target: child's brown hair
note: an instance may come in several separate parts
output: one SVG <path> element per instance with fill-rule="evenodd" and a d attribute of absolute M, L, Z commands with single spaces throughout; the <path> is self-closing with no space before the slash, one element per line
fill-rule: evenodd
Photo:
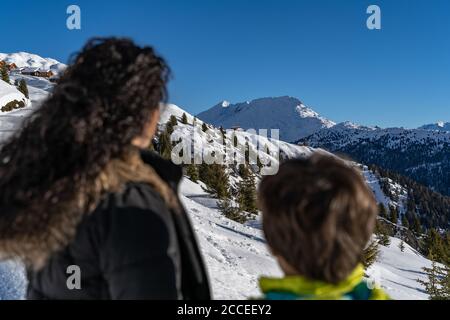
<path fill-rule="evenodd" d="M 366 184 L 361 173 L 342 160 L 331 156 L 317 153 L 307 159 L 288 160 L 281 165 L 277 175 L 264 177 L 260 185 L 258 197 L 260 207 L 263 212 L 263 227 L 266 239 L 274 254 L 283 258 L 298 274 L 308 278 L 336 284 L 347 277 L 361 260 L 363 251 L 373 232 L 377 213 L 377 207 L 373 193 Z"/>

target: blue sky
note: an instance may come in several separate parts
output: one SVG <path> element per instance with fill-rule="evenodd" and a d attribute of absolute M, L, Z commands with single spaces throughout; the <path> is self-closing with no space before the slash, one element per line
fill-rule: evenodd
<path fill-rule="evenodd" d="M 324 116 L 338 122 L 348 120 L 369 125 L 414 127 L 439 120 L 450 121 L 450 1 L 444 0 L 370 0 L 271 0 L 167 0 L 155 1 L 141 0 L 113 1 L 99 0 L 47 1 L 22 0 L 2 2 L 2 11 L 7 13 L 0 21 L 2 33 L 0 52 L 26 51 L 67 62 L 69 55 L 79 49 L 89 37 L 111 35 L 131 37 L 139 43 L 152 45 L 167 59 L 175 75 L 170 84 L 170 100 L 195 114 L 208 108 L 222 100 L 239 102 L 261 97 L 288 95 L 297 97 Z M 66 27 L 66 7 L 71 4 L 80 5 L 82 12 L 82 31 L 69 31 Z M 380 5 L 382 13 L 382 31 L 371 31 L 366 28 L 366 8 L 371 4 Z"/>

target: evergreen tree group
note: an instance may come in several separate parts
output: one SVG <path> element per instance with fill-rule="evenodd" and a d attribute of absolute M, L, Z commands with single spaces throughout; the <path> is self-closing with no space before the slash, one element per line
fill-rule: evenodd
<path fill-rule="evenodd" d="M 203 163 L 198 166 L 198 175 L 199 179 L 207 186 L 207 191 L 215 196 L 219 199 L 222 200 L 230 197 L 229 186 L 229 176 L 224 165 L 214 163 L 212 164 L 207 164 L 203 162 Z"/>
<path fill-rule="evenodd" d="M 363 254 L 362 263 L 365 269 L 369 268 L 377 259 L 379 254 L 379 246 L 378 241 L 374 240 L 369 243 L 369 245 L 364 249 Z"/>
<path fill-rule="evenodd" d="M 247 165 L 241 164 L 239 166 L 239 174 L 242 179 L 238 185 L 238 201 L 240 209 L 247 212 L 252 213 L 257 213 L 256 196 L 256 190 L 254 174 L 250 171 Z"/>
<path fill-rule="evenodd" d="M 8 83 L 9 85 L 10 83 L 9 73 L 6 65 L 2 65 L 1 67 L 0 65 L 0 74 L 1 80 L 2 80 Z"/>
<path fill-rule="evenodd" d="M 392 231 L 389 228 L 387 224 L 383 221 L 377 220 L 375 229 L 375 233 L 377 236 L 380 244 L 384 246 L 389 246 L 390 244 L 390 236 Z"/>
<path fill-rule="evenodd" d="M 161 156 L 165 159 L 171 159 L 171 155 L 173 147 L 173 143 L 171 140 L 171 136 L 174 131 L 174 127 L 178 124 L 176 117 L 172 115 L 169 119 L 165 126 L 165 129 L 161 132 L 160 133 L 158 137 L 158 148 L 157 148 Z"/>
<path fill-rule="evenodd" d="M 22 79 L 17 83 L 17 87 L 20 92 L 24 94 L 24 95 L 28 100 L 29 96 L 29 93 L 27 85 L 25 80 L 23 79 Z"/>
<path fill-rule="evenodd" d="M 218 205 L 219 209 L 223 215 L 227 218 L 237 222 L 240 223 L 244 223 L 248 221 L 248 215 L 244 212 L 229 199 L 225 199 L 221 200 L 218 201 Z"/>
<path fill-rule="evenodd" d="M 447 266 L 438 266 L 437 262 L 433 260 L 431 268 L 425 268 L 421 269 L 427 274 L 427 282 L 419 279 L 417 281 L 424 286 L 425 290 L 429 296 L 429 300 L 450 300 L 450 268 Z"/>
<path fill-rule="evenodd" d="M 182 124 L 188 124 L 188 121 L 186 113 L 184 113 L 182 114 L 182 118 L 181 120 Z"/>

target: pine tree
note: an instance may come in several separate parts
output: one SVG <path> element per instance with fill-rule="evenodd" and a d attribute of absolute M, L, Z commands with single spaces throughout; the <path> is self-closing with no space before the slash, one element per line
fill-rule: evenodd
<path fill-rule="evenodd" d="M 9 85 L 10 81 L 8 70 L 6 66 L 7 65 L 4 65 L 0 67 L 0 74 L 1 80 L 2 80 L 8 83 Z"/>
<path fill-rule="evenodd" d="M 391 207 L 390 210 L 390 216 L 389 220 L 394 224 L 397 224 L 398 222 L 398 211 L 396 207 Z"/>
<path fill-rule="evenodd" d="M 401 242 L 399 244 L 399 248 L 401 252 L 404 252 L 405 248 L 405 245 L 403 240 L 401 240 Z"/>
<path fill-rule="evenodd" d="M 383 218 L 387 218 L 387 212 L 386 207 L 382 204 L 384 203 L 379 203 L 379 216 Z"/>
<path fill-rule="evenodd" d="M 425 251 L 427 255 L 432 255 L 436 261 L 443 263 L 448 262 L 448 248 L 447 248 L 443 237 L 439 233 L 436 229 L 430 228 L 425 238 Z"/>
<path fill-rule="evenodd" d="M 378 241 L 374 240 L 369 243 L 369 245 L 364 249 L 363 254 L 362 263 L 365 269 L 367 269 L 376 261 L 379 254 L 379 246 Z"/>
<path fill-rule="evenodd" d="M 243 172 L 241 176 L 244 178 L 239 182 L 238 187 L 238 202 L 241 210 L 246 211 L 252 213 L 257 213 L 256 196 L 256 190 L 254 176 L 250 171 L 247 166 L 244 166 Z M 240 169 L 242 168 L 240 165 Z"/>
<path fill-rule="evenodd" d="M 421 269 L 427 274 L 428 281 L 424 281 L 419 279 L 417 281 L 425 287 L 425 290 L 429 295 L 430 300 L 450 300 L 450 269 L 446 266 L 442 267 L 438 266 L 431 254 L 430 259 L 432 259 L 432 264 L 431 268 L 425 268 Z"/>
<path fill-rule="evenodd" d="M 18 86 L 17 86 L 19 91 L 24 94 L 24 95 L 28 100 L 29 96 L 29 93 L 27 85 L 25 80 L 23 79 L 22 79 L 18 82 Z"/>
<path fill-rule="evenodd" d="M 377 221 L 376 224 L 375 232 L 378 237 L 379 241 L 379 245 L 380 244 L 384 246 L 388 246 L 390 245 L 390 241 L 389 232 L 386 226 L 383 222 L 379 221 Z"/>
<path fill-rule="evenodd" d="M 197 182 L 199 178 L 199 175 L 197 167 L 195 164 L 192 163 L 187 166 L 186 171 L 187 176 L 194 182 Z"/>
<path fill-rule="evenodd" d="M 161 133 L 159 137 L 159 150 L 161 157 L 163 157 L 165 159 L 171 159 L 172 145 L 169 133 L 168 132 L 166 127 L 166 130 Z"/>
<path fill-rule="evenodd" d="M 183 113 L 182 115 L 182 119 L 181 120 L 183 124 L 188 124 L 188 121 L 186 113 Z"/>
<path fill-rule="evenodd" d="M 202 127 L 202 131 L 205 132 L 208 130 L 208 127 L 206 123 L 204 122 L 203 121 Z"/>
<path fill-rule="evenodd" d="M 248 221 L 248 218 L 245 213 L 240 210 L 237 206 L 233 205 L 231 200 L 227 198 L 218 201 L 218 207 L 220 211 L 226 218 L 230 219 L 239 223 L 244 223 Z"/>
<path fill-rule="evenodd" d="M 174 125 L 175 127 L 178 123 L 177 119 L 175 115 L 171 115 L 169 119 L 170 124 L 174 127 Z"/>
<path fill-rule="evenodd" d="M 244 179 L 248 177 L 249 173 L 248 167 L 244 164 L 239 164 L 238 169 L 238 173 L 240 177 Z"/>
<path fill-rule="evenodd" d="M 166 124 L 165 130 L 168 134 L 170 136 L 174 132 L 174 128 L 178 123 L 176 117 L 173 115 L 171 115 L 167 123 Z"/>
<path fill-rule="evenodd" d="M 199 180 L 203 182 L 207 187 L 206 191 L 214 195 L 219 199 L 223 199 L 229 197 L 229 177 L 225 170 L 225 166 L 218 164 L 213 164 L 209 165 L 203 162 L 199 167 Z"/>
<path fill-rule="evenodd" d="M 405 214 L 404 216 L 403 214 L 402 219 L 402 226 L 406 227 L 404 228 L 409 228 L 409 222 Z"/>
<path fill-rule="evenodd" d="M 420 220 L 417 214 L 414 214 L 413 218 L 412 229 L 415 232 L 419 234 L 422 233 L 422 225 Z"/>

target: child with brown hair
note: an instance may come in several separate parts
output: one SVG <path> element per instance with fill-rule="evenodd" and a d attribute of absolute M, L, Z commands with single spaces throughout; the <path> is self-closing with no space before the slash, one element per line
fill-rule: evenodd
<path fill-rule="evenodd" d="M 277 175 L 264 177 L 260 185 L 258 197 L 263 216 L 263 229 L 269 247 L 285 274 L 285 278 L 260 278 L 260 286 L 265 299 L 283 300 L 290 299 L 349 299 L 354 300 L 389 299 L 381 289 L 370 288 L 364 279 L 364 270 L 360 262 L 365 248 L 373 232 L 377 214 L 377 206 L 373 194 L 366 184 L 361 174 L 343 161 L 337 158 L 317 153 L 307 159 L 290 160 L 282 164 Z"/>

